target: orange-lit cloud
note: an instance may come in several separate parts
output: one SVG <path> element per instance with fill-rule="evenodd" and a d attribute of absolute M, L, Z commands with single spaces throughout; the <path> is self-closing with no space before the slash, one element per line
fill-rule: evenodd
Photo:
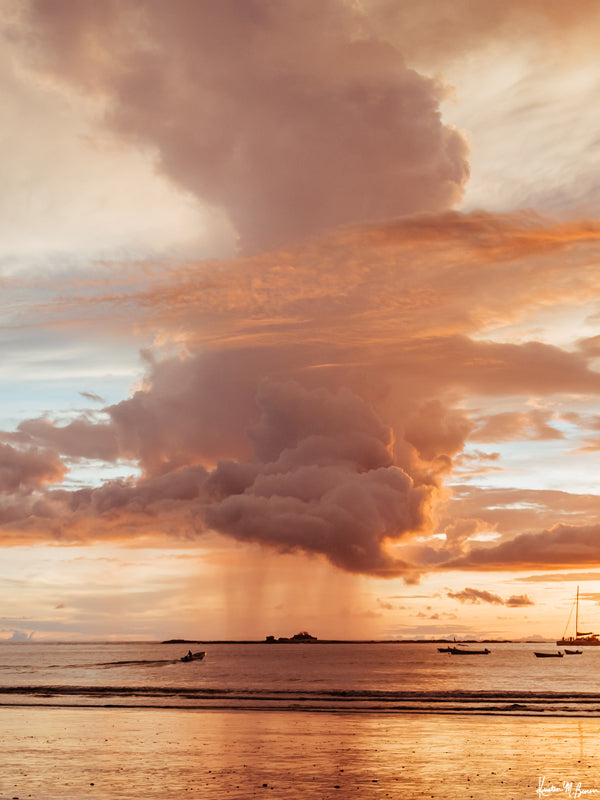
<path fill-rule="evenodd" d="M 509 607 L 522 607 L 531 606 L 535 603 L 526 595 L 512 595 L 505 601 L 505 605 Z"/>
<path fill-rule="evenodd" d="M 447 596 L 451 599 L 455 599 L 462 603 L 478 604 L 482 602 L 494 605 L 504 605 L 510 607 L 521 607 L 535 605 L 526 595 L 514 595 L 505 600 L 497 594 L 484 590 L 475 589 L 467 586 L 464 590 L 457 592 L 448 591 Z"/>
<path fill-rule="evenodd" d="M 474 568 L 481 570 L 518 569 L 522 570 L 545 569 L 556 567 L 567 569 L 579 566 L 595 566 L 598 562 L 598 541 L 600 533 L 600 526 L 596 525 L 579 526 L 560 524 L 550 529 L 534 533 L 521 534 L 496 546 L 474 548 L 466 555 L 450 562 L 449 567 Z"/>
<path fill-rule="evenodd" d="M 0 444 L 0 493 L 28 494 L 45 485 L 60 482 L 66 473 L 66 469 L 59 460 L 57 452 L 46 449 L 30 448 L 18 449 L 6 444 Z"/>
<path fill-rule="evenodd" d="M 477 519 L 477 525 L 473 527 L 472 535 L 484 530 L 497 532 L 501 539 L 509 539 L 524 531 L 535 531 L 553 527 L 557 518 L 562 518 L 578 526 L 589 524 L 596 519 L 600 513 L 600 499 L 594 494 L 578 494 L 573 492 L 550 490 L 509 488 L 503 489 L 492 487 L 484 489 L 472 486 L 455 486 L 452 495 L 444 509 L 440 511 L 442 527 L 447 531 L 446 535 L 456 527 L 456 520 Z"/>
<path fill-rule="evenodd" d="M 504 412 L 488 417 L 483 425 L 474 433 L 474 438 L 479 441 L 491 441 L 514 440 L 519 438 L 534 439 L 549 439 L 562 438 L 563 434 L 549 423 L 552 418 L 551 412 L 545 412 L 539 408 L 531 411 L 516 411 Z"/>
<path fill-rule="evenodd" d="M 453 599 L 459 600 L 462 603 L 478 603 L 483 602 L 493 604 L 502 605 L 505 603 L 499 595 L 483 590 L 479 590 L 468 587 L 459 592 L 447 592 L 447 596 Z"/>
<path fill-rule="evenodd" d="M 562 441 L 561 421 L 589 426 L 590 419 L 574 412 L 560 415 L 543 408 L 520 409 L 524 398 L 599 394 L 600 376 L 593 368 L 594 348 L 575 341 L 571 350 L 538 340 L 498 341 L 481 337 L 487 326 L 523 318 L 560 297 L 579 302 L 596 289 L 598 280 L 594 262 L 600 231 L 595 223 L 556 223 L 528 214 L 505 216 L 451 213 L 339 230 L 294 249 L 259 256 L 171 268 L 146 291 L 126 282 L 121 296 L 62 297 L 56 313 L 80 306 L 101 317 L 109 309 L 118 316 L 134 309 L 137 326 L 157 329 L 164 341 L 175 340 L 182 351 L 160 357 L 145 353 L 146 377 L 139 389 L 127 399 L 64 424 L 47 418 L 22 421 L 11 440 L 14 446 L 52 448 L 65 458 L 129 462 L 141 476 L 75 492 L 55 491 L 42 496 L 20 521 L 11 516 L 13 528 L 26 536 L 48 535 L 68 540 L 170 535 L 196 539 L 212 529 L 243 541 L 259 542 L 283 550 L 319 554 L 348 571 L 413 578 L 422 570 L 458 567 L 482 558 L 476 538 L 487 531 L 503 538 L 536 528 L 542 518 L 550 529 L 567 506 L 536 494 L 534 507 L 511 508 L 506 497 L 490 510 L 493 493 L 450 494 L 446 485 L 470 442 Z M 445 533 L 445 546 L 428 544 L 394 552 L 395 545 L 436 533 Z M 519 410 L 497 411 L 495 402 L 516 402 Z M 548 501 L 544 517 L 534 517 Z"/>
<path fill-rule="evenodd" d="M 402 43 L 403 48 L 409 58 L 423 64 L 440 65 L 488 47 L 491 42 L 508 42 L 513 47 L 550 48 L 557 60 L 568 58 L 582 58 L 584 53 L 593 47 L 600 28 L 600 13 L 594 0 L 575 0 L 567 6 L 563 3 L 540 0 L 489 0 L 484 4 L 466 0 L 453 0 L 450 4 L 442 0 L 432 0 L 426 4 L 416 6 L 406 0 L 368 0 L 367 6 L 372 12 L 371 18 L 380 34 Z"/>

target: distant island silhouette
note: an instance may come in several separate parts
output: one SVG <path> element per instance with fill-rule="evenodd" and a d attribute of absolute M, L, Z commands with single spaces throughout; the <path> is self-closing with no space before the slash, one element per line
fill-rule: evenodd
<path fill-rule="evenodd" d="M 199 644 L 204 642 L 199 640 L 177 639 L 166 640 L 161 642 L 161 644 Z"/>
<path fill-rule="evenodd" d="M 314 642 L 318 641 L 317 637 L 310 635 L 307 631 L 303 631 L 291 637 L 281 637 L 277 638 L 272 635 L 268 635 L 265 640 L 268 643 L 297 643 Z"/>
<path fill-rule="evenodd" d="M 535 636 L 517 639 L 493 638 L 448 638 L 444 637 L 427 639 L 320 639 L 305 632 L 289 637 L 276 637 L 270 635 L 261 640 L 253 639 L 205 639 L 201 640 L 179 639 L 162 640 L 159 644 L 260 644 L 317 642 L 321 644 L 394 644 L 398 645 L 405 644 L 458 644 L 462 643 L 477 644 L 528 644 L 552 643 L 554 639 Z"/>

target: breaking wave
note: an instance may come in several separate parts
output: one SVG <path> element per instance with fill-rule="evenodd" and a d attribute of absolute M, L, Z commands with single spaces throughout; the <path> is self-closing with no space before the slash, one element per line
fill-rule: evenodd
<path fill-rule="evenodd" d="M 202 709 L 270 710 L 362 713 L 366 712 L 409 713 L 571 716 L 600 717 L 600 693 L 461 691 L 357 691 L 351 690 L 329 691 L 297 691 L 253 689 L 128 686 L 63 686 L 59 685 L 29 686 L 0 686 L 0 706 L 24 705 L 106 707 L 114 706 L 135 708 L 152 707 Z"/>

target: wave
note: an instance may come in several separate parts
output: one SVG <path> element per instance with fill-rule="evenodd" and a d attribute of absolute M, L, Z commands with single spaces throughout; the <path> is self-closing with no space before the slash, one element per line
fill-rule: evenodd
<path fill-rule="evenodd" d="M 306 711 L 339 712 L 469 714 L 493 714 L 600 717 L 600 693 L 525 692 L 507 691 L 379 691 L 357 690 L 321 691 L 300 691 L 207 687 L 197 688 L 138 686 L 20 685 L 0 687 L 0 706 L 28 705 L 142 708 L 147 707 L 214 709 Z"/>

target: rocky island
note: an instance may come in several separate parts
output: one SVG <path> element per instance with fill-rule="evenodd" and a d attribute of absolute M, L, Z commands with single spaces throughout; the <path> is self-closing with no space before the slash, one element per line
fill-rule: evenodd
<path fill-rule="evenodd" d="M 318 641 L 317 637 L 310 635 L 307 631 L 303 631 L 291 637 L 281 637 L 277 638 L 271 635 L 267 636 L 265 641 L 268 643 L 299 643 L 314 642 Z"/>

